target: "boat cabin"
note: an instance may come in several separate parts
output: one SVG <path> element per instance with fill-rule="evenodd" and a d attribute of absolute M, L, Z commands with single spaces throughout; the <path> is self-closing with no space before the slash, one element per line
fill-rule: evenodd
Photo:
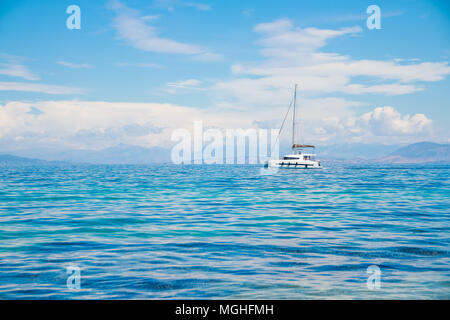
<path fill-rule="evenodd" d="M 305 160 L 314 161 L 316 155 L 314 154 L 302 154 L 301 152 L 297 154 L 293 154 L 289 155 L 283 157 L 283 160 Z"/>
<path fill-rule="evenodd" d="M 299 160 L 314 161 L 316 155 L 312 153 L 302 153 L 303 148 L 310 148 L 315 149 L 315 146 L 313 145 L 297 144 L 293 144 L 292 147 L 292 154 L 288 155 L 283 158 L 283 160 Z"/>

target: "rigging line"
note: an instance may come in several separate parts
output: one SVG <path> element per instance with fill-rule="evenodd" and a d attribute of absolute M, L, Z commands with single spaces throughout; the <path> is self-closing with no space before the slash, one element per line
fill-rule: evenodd
<path fill-rule="evenodd" d="M 288 110 L 284 118 L 278 134 L 274 144 L 272 146 L 270 154 L 272 157 L 272 152 L 274 147 L 279 139 L 281 132 L 286 120 L 293 103 L 294 99 L 292 98 L 288 108 Z"/>

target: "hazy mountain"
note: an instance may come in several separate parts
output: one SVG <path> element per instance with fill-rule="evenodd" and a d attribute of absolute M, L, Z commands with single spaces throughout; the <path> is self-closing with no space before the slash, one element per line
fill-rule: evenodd
<path fill-rule="evenodd" d="M 0 155 L 0 165 L 11 165 L 37 164 L 72 163 L 111 164 L 141 164 L 164 163 L 170 162 L 171 149 L 158 147 L 148 148 L 121 144 L 116 146 L 99 150 L 68 150 L 40 149 L 16 151 L 14 155 Z M 335 162 L 377 162 L 400 163 L 448 162 L 450 162 L 450 148 L 449 144 L 440 144 L 429 142 L 421 142 L 401 147 L 390 145 L 348 144 L 329 146 L 318 146 L 316 151 L 318 158 L 330 163 Z M 281 149 L 280 156 L 291 151 Z"/>
<path fill-rule="evenodd" d="M 6 154 L 0 154 L 0 166 L 11 166 L 18 165 L 16 166 L 28 165 L 44 165 L 59 164 L 62 162 L 54 161 L 47 161 L 39 159 L 35 159 L 22 157 Z"/>
<path fill-rule="evenodd" d="M 100 150 L 72 150 L 64 152 L 58 157 L 61 160 L 80 163 L 105 164 L 140 164 L 159 163 L 170 162 L 170 149 L 161 148 L 159 147 L 147 148 L 122 144 L 116 146 Z"/>
<path fill-rule="evenodd" d="M 387 155 L 396 150 L 401 146 L 397 145 L 369 144 L 357 143 L 352 144 L 343 144 L 327 146 L 319 146 L 315 149 L 317 154 L 320 159 L 329 159 L 333 160 L 337 159 L 350 160 L 358 159 L 363 160 L 379 158 Z"/>
<path fill-rule="evenodd" d="M 418 143 L 414 143 L 398 149 L 386 156 L 378 159 L 377 158 L 377 162 L 405 163 L 414 163 L 435 162 L 450 163 L 450 144 L 441 144 L 430 142 L 420 142 Z"/>
<path fill-rule="evenodd" d="M 408 158 L 427 158 L 432 157 L 430 158 L 448 159 L 450 155 L 450 144 L 441 144 L 430 142 L 420 142 L 418 143 L 414 143 L 399 149 L 391 153 L 390 156 L 400 156 Z"/>
<path fill-rule="evenodd" d="M 105 149 L 95 152 L 91 152 L 86 154 L 80 158 L 80 161 L 85 161 L 91 163 L 99 163 L 118 164 L 122 163 L 127 164 L 138 164 L 159 163 L 170 162 L 170 149 L 158 147 L 147 148 L 120 144 L 120 145 Z"/>
<path fill-rule="evenodd" d="M 21 157 L 32 158 L 36 158 L 49 161 L 61 161 L 75 163 L 108 164 L 140 164 L 159 163 L 170 162 L 170 149 L 157 147 L 151 148 L 146 148 L 135 146 L 121 144 L 116 146 L 99 150 L 74 150 L 76 149 L 61 150 L 49 148 L 45 149 L 32 149 L 11 151 L 11 153 Z"/>

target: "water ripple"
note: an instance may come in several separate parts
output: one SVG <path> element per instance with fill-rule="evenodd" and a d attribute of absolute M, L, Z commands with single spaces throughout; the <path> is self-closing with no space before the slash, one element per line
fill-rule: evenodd
<path fill-rule="evenodd" d="M 398 165 L 391 167 L 372 165 L 330 165 L 322 171 L 296 170 L 282 170 L 274 175 L 260 175 L 260 166 L 196 166 L 61 165 L 49 166 L 0 167 L 0 299 L 44 299 L 219 298 L 289 298 L 293 299 L 366 298 L 396 299 L 411 298 L 450 299 L 449 219 L 450 198 L 449 165 Z M 367 268 L 370 264 L 381 267 L 382 289 L 370 291 L 366 288 Z M 75 265 L 81 269 L 81 289 L 68 290 L 66 267 Z"/>

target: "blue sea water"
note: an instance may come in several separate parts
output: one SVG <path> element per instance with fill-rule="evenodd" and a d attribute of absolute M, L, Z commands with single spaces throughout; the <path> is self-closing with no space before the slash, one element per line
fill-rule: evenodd
<path fill-rule="evenodd" d="M 241 165 L 191 165 L 187 166 L 85 165 L 23 166 L 0 167 L 0 299 L 141 299 L 166 298 L 243 299 L 247 298 L 296 299 L 450 299 L 450 190 L 448 165 L 384 165 L 326 164 L 324 170 L 282 170 L 272 175 L 260 175 L 261 166 Z M 67 288 L 68 266 L 78 266 L 81 271 L 81 288 L 76 290 Z M 367 268 L 372 265 L 380 267 L 380 289 L 369 290 L 367 286 Z"/>

